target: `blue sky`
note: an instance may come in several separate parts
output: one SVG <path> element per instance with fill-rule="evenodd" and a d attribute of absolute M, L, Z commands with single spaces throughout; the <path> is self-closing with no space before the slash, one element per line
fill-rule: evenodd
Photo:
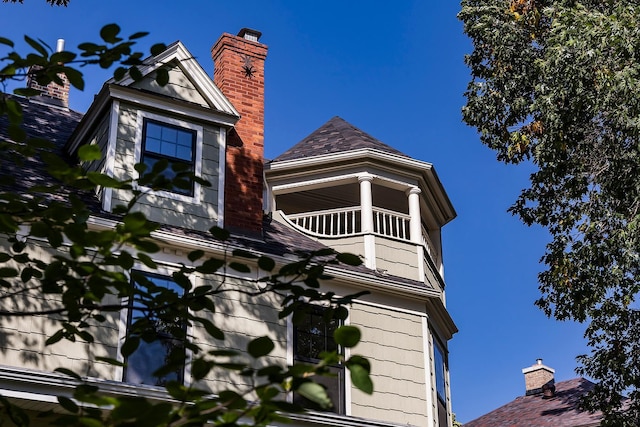
<path fill-rule="evenodd" d="M 545 230 L 526 227 L 505 211 L 527 184 L 530 166 L 506 166 L 498 163 L 490 150 L 481 145 L 475 131 L 462 123 L 460 110 L 469 76 L 462 57 L 472 49 L 456 17 L 460 5 L 453 1 L 404 0 L 393 2 L 374 0 L 170 1 L 72 0 L 68 8 L 51 8 L 42 0 L 26 0 L 24 5 L 0 4 L 0 36 L 18 40 L 26 33 L 55 46 L 56 39 L 65 38 L 69 50 L 84 41 L 97 41 L 100 26 L 117 21 L 126 35 L 139 31 L 152 32 L 144 43 L 182 41 L 205 69 L 212 74 L 211 47 L 222 32 L 236 33 L 245 26 L 263 32 L 261 41 L 270 47 L 266 65 L 265 145 L 266 157 L 275 157 L 336 115 L 413 157 L 433 164 L 459 215 L 443 229 L 447 305 L 460 331 L 449 344 L 453 410 L 460 421 L 467 422 L 525 393 L 521 369 L 533 364 L 538 357 L 556 370 L 556 381 L 574 378 L 575 355 L 586 352 L 581 326 L 547 319 L 532 303 L 539 297 L 536 278 L 547 237 Z M 71 94 L 71 107 L 83 112 L 109 74 L 87 68 L 87 92 Z"/>

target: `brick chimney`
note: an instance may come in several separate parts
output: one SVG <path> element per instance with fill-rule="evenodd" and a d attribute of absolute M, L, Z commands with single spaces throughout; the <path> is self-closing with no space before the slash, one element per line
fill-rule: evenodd
<path fill-rule="evenodd" d="M 231 231 L 253 234 L 260 234 L 262 230 L 263 210 L 263 165 L 264 143 L 264 64 L 267 53 L 267 46 L 259 42 L 260 32 L 244 28 L 236 36 L 226 33 L 221 36 L 211 49 L 214 66 L 214 82 L 239 112 L 241 117 L 227 137 L 225 188 L 225 227 Z"/>
<path fill-rule="evenodd" d="M 530 367 L 522 369 L 525 379 L 526 396 L 544 393 L 547 398 L 549 393 L 552 395 L 555 390 L 554 381 L 554 376 L 555 370 L 542 364 L 542 359 L 537 359 L 536 364 Z"/>
<path fill-rule="evenodd" d="M 27 87 L 33 89 L 40 90 L 40 95 L 34 98 L 44 102 L 64 107 L 68 107 L 69 103 L 69 97 L 70 83 L 65 74 L 58 74 L 58 76 L 62 82 L 62 86 L 54 82 L 51 82 L 46 85 L 42 85 L 37 82 L 37 78 L 34 77 L 33 72 L 43 67 L 33 66 L 29 70 L 29 75 L 27 81 Z M 64 39 L 58 39 L 56 48 L 56 52 L 60 52 L 64 50 Z"/>

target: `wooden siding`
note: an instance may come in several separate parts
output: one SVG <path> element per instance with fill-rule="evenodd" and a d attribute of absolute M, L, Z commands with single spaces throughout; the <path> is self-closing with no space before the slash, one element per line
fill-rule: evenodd
<path fill-rule="evenodd" d="M 319 242 L 334 249 L 339 252 L 352 253 L 356 255 L 364 256 L 364 239 L 362 235 L 358 235 L 360 236 L 346 237 L 335 239 L 328 239 L 318 238 Z"/>
<path fill-rule="evenodd" d="M 386 274 L 394 275 L 414 280 L 420 280 L 418 266 L 417 268 L 418 258 L 415 244 L 387 238 L 380 236 L 376 236 L 376 268 L 386 270 Z"/>
<path fill-rule="evenodd" d="M 132 83 L 131 87 L 153 92 L 176 99 L 178 99 L 204 106 L 205 107 L 210 107 L 194 85 L 179 65 L 173 64 L 169 64 L 169 83 L 164 86 L 158 85 L 155 80 L 156 73 L 154 72 L 144 78 L 140 81 Z"/>
<path fill-rule="evenodd" d="M 374 384 L 374 395 L 368 396 L 352 387 L 352 400 L 351 415 L 389 421 L 401 424 L 409 424 L 413 426 L 427 426 L 426 397 L 427 387 L 425 383 L 424 351 L 422 321 L 420 316 L 374 307 L 355 304 L 350 311 L 350 323 L 361 328 L 363 335 L 361 343 L 354 349 L 354 353 L 363 354 L 372 361 L 372 377 Z"/>
<path fill-rule="evenodd" d="M 216 225 L 220 212 L 218 205 L 219 171 L 220 129 L 212 126 L 203 126 L 202 172 L 200 176 L 211 183 L 210 187 L 201 186 L 201 200 L 199 204 L 190 203 L 163 196 L 159 194 L 150 194 L 142 198 L 135 209 L 144 212 L 150 220 L 170 225 L 205 231 Z M 137 173 L 133 168 L 135 156 L 137 121 L 137 109 L 121 103 L 116 146 L 116 152 L 114 176 L 118 179 L 137 177 Z M 114 191 L 112 206 L 120 204 L 126 204 L 130 197 L 130 192 Z"/>

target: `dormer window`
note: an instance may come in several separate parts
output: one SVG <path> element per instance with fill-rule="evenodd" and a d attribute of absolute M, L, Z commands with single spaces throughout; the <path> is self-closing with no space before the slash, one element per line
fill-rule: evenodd
<path fill-rule="evenodd" d="M 203 127 L 177 118 L 163 116 L 143 111 L 138 111 L 136 147 L 136 163 L 145 163 L 148 172 L 160 160 L 168 161 L 168 166 L 162 173 L 167 179 L 172 180 L 178 172 L 188 172 L 200 177 L 202 165 Z M 188 187 L 172 185 L 154 193 L 163 197 L 196 204 L 200 204 L 200 184 L 192 182 Z"/>

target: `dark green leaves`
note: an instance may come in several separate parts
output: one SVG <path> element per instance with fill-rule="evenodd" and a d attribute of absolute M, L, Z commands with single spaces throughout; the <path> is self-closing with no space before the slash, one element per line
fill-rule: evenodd
<path fill-rule="evenodd" d="M 250 355 L 255 358 L 259 358 L 267 355 L 273 350 L 275 346 L 272 340 L 268 336 L 264 336 L 253 340 L 247 345 L 247 350 Z"/>
<path fill-rule="evenodd" d="M 100 31 L 100 36 L 105 42 L 114 44 L 122 40 L 122 39 L 116 36 L 120 33 L 120 27 L 116 24 L 108 24 L 103 27 Z M 134 34 L 137 36 L 139 33 Z"/>
<path fill-rule="evenodd" d="M 356 346 L 360 340 L 361 336 L 360 330 L 357 327 L 345 325 L 340 327 L 335 330 L 334 335 L 335 342 L 338 344 L 348 348 Z"/>

